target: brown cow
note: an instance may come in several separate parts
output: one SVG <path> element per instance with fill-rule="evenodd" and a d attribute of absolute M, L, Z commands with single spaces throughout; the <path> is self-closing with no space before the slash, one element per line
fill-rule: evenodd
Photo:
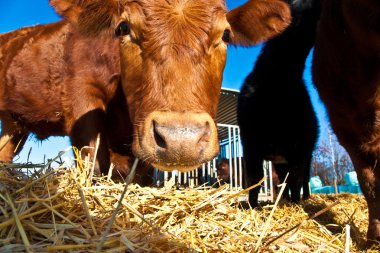
<path fill-rule="evenodd" d="M 98 135 L 101 139 L 97 159 L 97 172 L 107 172 L 111 159 L 121 170 L 128 171 L 128 162 L 133 155 L 160 169 L 187 171 L 214 157 L 218 150 L 217 129 L 214 122 L 226 57 L 227 44 L 252 45 L 277 34 L 286 28 L 291 18 L 288 5 L 281 0 L 253 0 L 227 13 L 224 0 L 143 0 L 139 1 L 125 0 L 50 0 L 51 4 L 64 20 L 56 23 L 17 30 L 0 36 L 0 116 L 2 124 L 0 160 L 12 161 L 16 145 L 23 143 L 31 132 L 41 139 L 54 135 L 69 135 L 73 145 L 81 148 L 85 146 L 94 147 Z"/>
<path fill-rule="evenodd" d="M 347 150 L 354 164 L 362 190 L 367 201 L 369 210 L 369 224 L 367 236 L 369 245 L 380 240 L 380 120 L 380 4 L 379 0 L 362 0 L 358 1 L 342 0 L 327 0 L 322 2 L 322 9 L 315 47 L 313 65 L 313 79 L 322 99 L 325 103 L 328 110 L 332 126 L 337 135 L 340 142 Z"/>

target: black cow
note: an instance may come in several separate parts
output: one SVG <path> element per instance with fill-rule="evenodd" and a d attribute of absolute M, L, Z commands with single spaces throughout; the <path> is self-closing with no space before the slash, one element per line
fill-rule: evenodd
<path fill-rule="evenodd" d="M 291 192 L 291 200 L 298 203 L 301 198 L 300 190 L 303 185 L 304 198 L 309 197 L 308 181 L 310 176 L 310 165 L 313 151 L 318 134 L 318 123 L 307 91 L 303 79 L 303 72 L 306 59 L 315 41 L 315 26 L 319 11 L 317 5 L 314 0 L 302 1 L 291 0 L 293 20 L 291 26 L 282 34 L 266 43 L 262 50 L 253 70 L 248 76 L 245 81 L 238 99 L 238 120 L 241 131 L 242 140 L 244 147 L 246 188 L 258 182 L 263 176 L 263 160 L 271 160 L 281 182 L 289 171 L 289 176 L 287 182 Z M 249 195 L 249 201 L 252 206 L 257 206 L 259 188 L 254 188 Z M 314 29 L 310 29 L 311 24 Z"/>

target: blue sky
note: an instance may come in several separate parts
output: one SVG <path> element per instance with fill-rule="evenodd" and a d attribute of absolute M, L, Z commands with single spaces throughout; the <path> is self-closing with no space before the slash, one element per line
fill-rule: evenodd
<path fill-rule="evenodd" d="M 47 0 L 35 0 L 31 1 L 21 0 L 0 0 L 0 34 L 26 26 L 48 23 L 56 21 L 60 19 L 49 5 Z M 237 89 L 239 90 L 245 78 L 252 69 L 255 60 L 260 51 L 261 45 L 251 48 L 229 47 L 226 68 L 224 74 L 223 87 Z M 51 158 L 55 157 L 60 150 L 63 150 L 70 145 L 68 138 L 56 137 L 43 141 L 42 143 L 32 138 L 27 143 L 16 162 L 25 162 L 28 156 L 29 150 L 32 149 L 30 153 L 30 161 L 36 162 L 42 162 L 44 157 Z M 316 91 L 312 85 L 310 69 L 311 63 L 311 57 L 309 56 L 306 63 L 306 68 L 304 76 L 308 89 L 311 95 L 312 101 L 320 121 L 320 135 L 322 139 L 326 139 L 327 135 L 327 123 L 325 110 L 319 99 Z M 227 0 L 227 4 L 229 9 L 233 8 L 247 1 L 245 0 Z"/>

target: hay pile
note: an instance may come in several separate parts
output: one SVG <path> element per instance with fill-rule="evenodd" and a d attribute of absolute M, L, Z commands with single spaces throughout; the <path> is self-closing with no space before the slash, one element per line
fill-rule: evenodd
<path fill-rule="evenodd" d="M 66 163 L 56 168 L 37 169 L 29 177 L 13 168 L 13 173 L 1 169 L 0 183 L 0 252 L 94 252 L 98 251 L 103 252 L 253 252 L 256 248 L 260 252 L 345 252 L 345 225 L 350 223 L 353 237 L 350 247 L 350 252 L 357 252 L 362 248 L 367 224 L 367 211 L 365 202 L 362 197 L 346 195 L 331 197 L 316 195 L 302 205 L 279 204 L 274 211 L 272 218 L 268 221 L 273 206 L 265 207 L 261 210 L 243 209 L 237 204 L 238 194 L 233 194 L 224 186 L 217 188 L 176 189 L 173 182 L 162 188 L 143 188 L 135 184 L 129 185 L 118 212 L 109 233 L 104 233 L 124 189 L 124 184 L 115 182 L 106 178 L 97 178 L 95 185 L 87 170 L 82 168 L 67 168 Z M 321 210 L 325 211 L 313 220 L 307 218 Z M 97 247 L 103 236 L 105 240 L 102 248 Z M 329 206 L 339 199 L 340 203 L 329 209 Z"/>

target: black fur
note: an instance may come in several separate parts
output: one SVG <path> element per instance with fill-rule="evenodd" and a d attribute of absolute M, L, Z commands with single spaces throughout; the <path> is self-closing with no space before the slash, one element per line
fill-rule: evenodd
<path fill-rule="evenodd" d="M 291 26 L 282 34 L 266 43 L 262 50 L 253 70 L 248 76 L 245 81 L 238 99 L 238 118 L 244 150 L 246 188 L 258 182 L 263 177 L 262 160 L 272 160 L 273 156 L 280 156 L 286 159 L 287 164 L 272 162 L 281 182 L 289 171 L 289 176 L 287 182 L 291 192 L 291 201 L 300 202 L 300 190 L 303 185 L 304 199 L 309 196 L 308 182 L 310 175 L 310 167 L 312 154 L 318 134 L 318 123 L 308 94 L 303 79 L 305 61 L 315 41 L 315 32 L 317 20 L 319 16 L 319 9 L 314 0 L 291 0 L 293 20 Z M 259 188 L 255 188 L 249 192 L 249 201 L 252 206 L 257 206 Z"/>

